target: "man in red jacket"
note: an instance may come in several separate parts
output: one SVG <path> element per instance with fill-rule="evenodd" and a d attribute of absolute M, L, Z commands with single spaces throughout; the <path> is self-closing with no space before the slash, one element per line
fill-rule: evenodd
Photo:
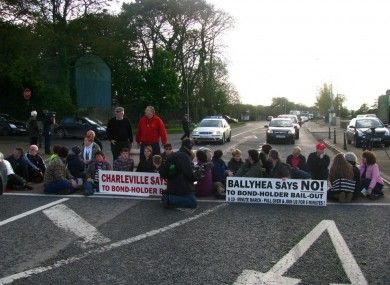
<path fill-rule="evenodd" d="M 160 154 L 160 138 L 163 145 L 167 144 L 167 133 L 163 122 L 160 117 L 158 117 L 155 113 L 154 107 L 148 105 L 145 110 L 145 116 L 141 117 L 140 122 L 139 120 L 138 128 L 136 136 L 136 141 L 140 147 L 140 160 L 145 160 L 144 153 L 144 149 L 146 145 L 151 145 L 153 149 L 153 155 Z"/>

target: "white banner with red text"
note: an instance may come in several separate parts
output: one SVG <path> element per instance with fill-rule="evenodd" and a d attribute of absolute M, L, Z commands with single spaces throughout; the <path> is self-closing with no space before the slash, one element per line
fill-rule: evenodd
<path fill-rule="evenodd" d="M 243 177 L 228 177 L 226 183 L 226 201 L 229 202 L 254 203 L 275 204 L 294 205 L 317 206 L 326 206 L 327 202 L 327 192 L 328 186 L 326 180 L 309 180 L 287 179 L 255 178 Z"/>
<path fill-rule="evenodd" d="M 161 196 L 162 191 L 166 189 L 166 180 L 161 178 L 160 177 L 159 173 L 135 172 L 111 171 L 103 170 L 99 170 L 99 194 L 119 195 L 138 196 L 142 197 L 157 196 Z"/>

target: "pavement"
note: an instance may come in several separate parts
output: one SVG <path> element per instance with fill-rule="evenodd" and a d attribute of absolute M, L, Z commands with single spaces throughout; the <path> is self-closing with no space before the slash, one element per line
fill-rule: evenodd
<path fill-rule="evenodd" d="M 310 121 L 305 123 L 304 126 L 316 139 L 322 139 L 327 144 L 328 148 L 332 149 L 336 153 L 354 152 L 357 156 L 359 160 L 363 151 L 361 148 L 357 148 L 353 145 L 349 144 L 344 145 L 344 133 L 345 129 L 340 128 L 340 126 L 330 126 L 331 130 L 331 136 L 329 140 L 329 125 L 322 120 L 317 120 L 315 121 Z M 377 162 L 381 171 L 381 174 L 387 184 L 390 185 L 390 147 L 382 147 L 373 149 L 377 159 Z M 335 132 L 336 134 L 336 142 L 335 144 L 334 137 Z"/>

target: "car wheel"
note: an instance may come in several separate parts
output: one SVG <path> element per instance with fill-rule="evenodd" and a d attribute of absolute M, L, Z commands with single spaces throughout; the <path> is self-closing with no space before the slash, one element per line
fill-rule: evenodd
<path fill-rule="evenodd" d="M 227 142 L 230 142 L 231 140 L 231 131 L 227 140 Z"/>
<path fill-rule="evenodd" d="M 299 130 L 298 130 L 295 135 L 295 139 L 299 139 Z"/>
<path fill-rule="evenodd" d="M 295 139 L 293 138 L 291 138 L 290 142 L 291 144 L 295 144 Z"/>
<path fill-rule="evenodd" d="M 62 129 L 58 130 L 57 133 L 58 137 L 62 139 L 65 138 L 66 138 L 66 131 Z"/>
<path fill-rule="evenodd" d="M 4 136 L 8 136 L 9 134 L 9 130 L 5 128 L 1 131 L 1 135 Z"/>
<path fill-rule="evenodd" d="M 222 146 L 225 142 L 225 135 L 223 134 L 221 142 Z"/>
<path fill-rule="evenodd" d="M 355 147 L 357 148 L 361 147 L 361 143 L 358 138 L 359 137 L 355 136 L 354 143 Z"/>

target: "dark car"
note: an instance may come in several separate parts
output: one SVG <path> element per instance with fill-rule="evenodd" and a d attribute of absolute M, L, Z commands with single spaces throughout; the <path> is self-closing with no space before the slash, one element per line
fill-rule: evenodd
<path fill-rule="evenodd" d="M 95 131 L 96 135 L 99 139 L 106 139 L 106 127 L 98 123 L 98 122 L 87 117 L 68 116 L 62 118 L 58 125 L 54 128 L 54 133 L 61 138 L 74 137 L 79 138 L 83 138 L 88 130 L 92 130 Z"/>
<path fill-rule="evenodd" d="M 27 130 L 26 123 L 21 121 L 19 121 L 13 118 L 9 115 L 8 114 L 0 113 L 0 135 L 6 136 L 9 135 L 25 135 L 27 134 Z"/>
<path fill-rule="evenodd" d="M 231 117 L 227 115 L 223 115 L 223 118 L 229 123 L 238 123 L 238 119 Z"/>
<path fill-rule="evenodd" d="M 358 117 L 353 119 L 352 119 L 348 125 L 346 132 L 347 136 L 347 140 L 348 144 L 354 143 L 356 147 L 361 147 L 364 140 L 369 139 L 374 143 L 380 144 L 384 144 L 386 146 L 390 146 L 390 133 L 386 126 L 378 118 L 374 117 Z"/>

